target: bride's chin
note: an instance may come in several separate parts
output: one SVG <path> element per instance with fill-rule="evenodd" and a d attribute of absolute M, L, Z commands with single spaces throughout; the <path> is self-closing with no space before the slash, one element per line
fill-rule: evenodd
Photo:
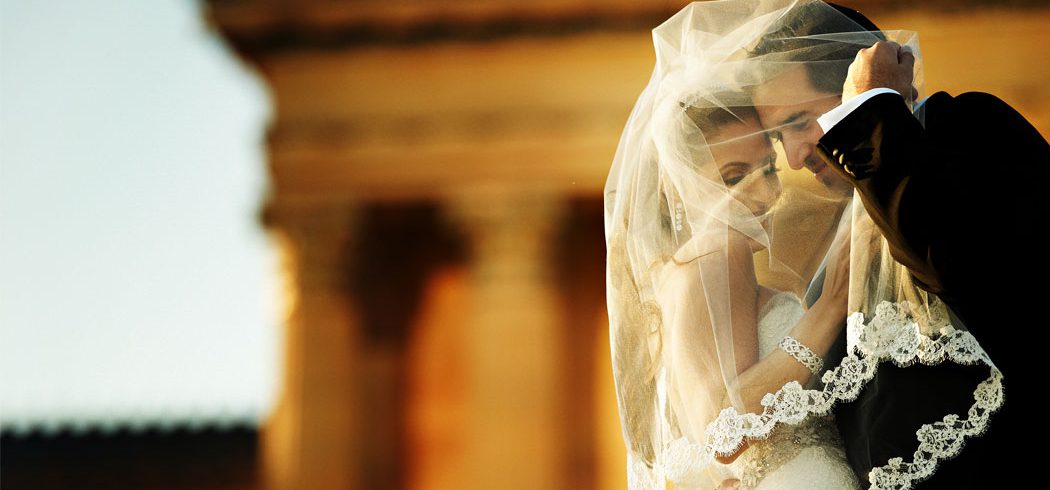
<path fill-rule="evenodd" d="M 766 249 L 766 245 L 751 238 L 748 238 L 748 241 L 753 252 L 756 253 Z M 771 220 L 769 216 L 767 216 L 761 221 L 761 225 L 767 236 L 771 236 L 771 228 L 770 224 Z"/>

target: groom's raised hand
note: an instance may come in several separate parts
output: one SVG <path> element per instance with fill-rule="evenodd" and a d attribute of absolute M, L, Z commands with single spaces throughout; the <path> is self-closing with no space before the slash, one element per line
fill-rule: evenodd
<path fill-rule="evenodd" d="M 891 88 L 909 100 L 913 100 L 916 95 L 912 86 L 915 59 L 913 54 L 907 49 L 892 41 L 879 41 L 872 46 L 859 51 L 849 68 L 843 89 L 842 98 L 843 103 L 855 96 L 875 88 Z"/>

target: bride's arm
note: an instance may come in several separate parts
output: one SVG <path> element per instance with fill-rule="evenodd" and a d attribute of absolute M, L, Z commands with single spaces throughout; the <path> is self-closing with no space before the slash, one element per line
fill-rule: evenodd
<path fill-rule="evenodd" d="M 790 335 L 813 351 L 817 356 L 824 357 L 837 337 L 846 317 L 849 274 L 849 228 L 840 231 L 832 246 L 831 255 L 827 268 L 822 295 L 791 330 Z M 790 381 L 797 381 L 802 384 L 806 384 L 814 373 L 780 348 L 742 370 L 728 389 L 738 393 L 743 406 L 743 412 L 761 413 L 763 409 L 760 402 L 767 393 L 774 393 Z M 748 448 L 747 440 L 734 454 L 715 458 L 725 464 L 729 464 Z M 727 407 L 733 404 L 727 390 L 722 406 Z M 746 343 L 735 344 L 734 348 L 751 350 Z M 754 328 L 757 333 L 757 323 Z"/>
<path fill-rule="evenodd" d="M 791 336 L 823 358 L 836 339 L 845 321 L 847 296 L 849 287 L 849 237 L 848 228 L 840 229 L 832 245 L 831 255 L 824 278 L 824 289 L 820 297 L 792 329 Z M 741 371 L 729 389 L 738 392 L 745 412 L 761 413 L 763 407 L 760 402 L 765 393 L 775 392 L 788 382 L 797 381 L 805 385 L 814 373 L 780 348 L 769 355 Z M 730 464 L 749 447 L 748 441 L 744 441 L 736 453 L 715 457 L 721 464 Z M 721 406 L 730 406 L 729 391 Z M 733 347 L 751 349 L 749 345 L 737 344 Z"/>
<path fill-rule="evenodd" d="M 743 411 L 761 413 L 763 408 L 759 402 L 768 393 L 774 393 L 790 381 L 806 384 L 813 374 L 808 368 L 782 349 L 777 349 L 739 374 L 730 387 L 738 393 L 743 404 Z M 837 304 L 827 296 L 822 296 L 805 314 L 789 334 L 822 358 L 826 355 L 844 323 L 846 314 L 846 301 Z M 730 399 L 725 400 L 725 406 L 730 406 Z"/>
<path fill-rule="evenodd" d="M 776 349 L 760 361 L 751 353 L 756 352 L 757 319 L 749 325 L 738 325 L 734 322 L 734 349 L 744 355 L 737 357 L 750 357 L 755 360 L 747 365 L 738 364 L 738 374 L 729 387 L 730 391 L 737 393 L 743 406 L 738 408 L 748 412 L 761 413 L 762 407 L 759 401 L 768 393 L 774 393 L 790 381 L 806 384 L 813 374 L 808 368 L 782 349 Z M 832 257 L 828 265 L 822 295 L 791 330 L 790 335 L 822 358 L 827 354 L 844 324 L 846 313 L 848 287 L 849 233 L 840 233 L 833 244 Z M 755 276 L 752 268 L 747 274 L 733 274 L 742 277 L 733 289 L 745 287 L 744 282 L 749 280 L 753 285 Z M 754 303 L 749 309 L 751 313 L 740 316 L 754 318 L 758 305 Z M 737 317 L 737 309 L 745 309 L 744 305 L 733 304 L 733 316 Z M 728 392 L 723 406 L 731 406 L 732 400 Z"/>
<path fill-rule="evenodd" d="M 680 408 L 677 415 L 683 430 L 694 434 L 700 441 L 708 423 L 715 418 L 721 409 L 733 404 L 729 392 L 740 394 L 738 409 L 761 413 L 760 399 L 767 393 L 774 392 L 791 380 L 806 382 L 813 373 L 788 354 L 778 350 L 760 361 L 758 355 L 757 313 L 759 288 L 754 273 L 753 253 L 746 239 L 738 237 L 731 241 L 727 254 L 729 268 L 728 281 L 731 327 L 728 332 L 717 332 L 712 327 L 711 313 L 708 309 L 709 295 L 705 290 L 703 278 L 706 274 L 704 257 L 673 265 L 664 276 L 661 303 L 668 340 L 668 366 L 671 370 Z M 792 330 L 791 335 L 820 356 L 825 355 L 836 338 L 845 317 L 848 267 L 828 265 L 824 293 Z M 728 348 L 722 351 L 717 347 L 720 341 Z M 732 355 L 733 363 L 727 364 L 726 355 Z M 722 333 L 733 336 L 723 340 Z M 728 389 L 725 384 L 727 378 L 731 380 Z M 848 262 L 848 249 L 843 260 Z M 725 272 L 715 271 L 716 276 Z"/>
<path fill-rule="evenodd" d="M 739 374 L 728 389 L 737 391 L 744 406 L 742 411 L 754 413 L 762 413 L 763 408 L 759 401 L 768 393 L 774 393 L 790 381 L 797 381 L 802 384 L 807 383 L 813 374 L 809 369 L 781 349 L 777 349 Z M 846 301 L 842 301 L 840 306 L 822 296 L 806 313 L 796 326 L 792 329 L 791 336 L 823 358 L 837 337 L 839 329 L 844 322 Z M 731 463 L 749 447 L 746 439 L 744 443 L 734 454 L 715 457 L 723 464 Z M 728 408 L 732 403 L 728 391 L 722 405 Z"/>

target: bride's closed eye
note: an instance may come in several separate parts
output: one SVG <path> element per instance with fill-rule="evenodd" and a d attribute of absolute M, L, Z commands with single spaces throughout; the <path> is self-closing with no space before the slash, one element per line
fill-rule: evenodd
<path fill-rule="evenodd" d="M 739 175 L 739 176 L 727 178 L 724 179 L 725 183 L 728 187 L 732 187 L 738 184 L 744 179 L 745 175 Z"/>
<path fill-rule="evenodd" d="M 744 162 L 734 162 L 726 165 L 722 170 L 722 177 L 723 181 L 727 187 L 732 187 L 743 181 L 746 176 L 750 173 L 750 165 Z"/>
<path fill-rule="evenodd" d="M 776 155 L 771 155 L 767 160 L 764 172 L 765 175 L 772 175 L 777 173 L 781 171 L 781 168 L 776 166 Z"/>
<path fill-rule="evenodd" d="M 761 165 L 753 167 L 742 162 L 731 164 L 723 169 L 722 179 L 727 187 L 733 187 L 739 184 L 753 172 L 760 170 L 763 176 L 768 176 L 773 175 L 782 170 L 776 164 L 776 155 L 774 154 L 769 157 Z"/>

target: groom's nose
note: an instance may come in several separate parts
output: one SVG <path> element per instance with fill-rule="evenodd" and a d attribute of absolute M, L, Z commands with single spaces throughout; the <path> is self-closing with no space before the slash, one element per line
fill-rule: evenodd
<path fill-rule="evenodd" d="M 805 167 L 806 160 L 814 153 L 815 149 L 814 145 L 806 142 L 798 138 L 784 139 L 784 147 L 789 167 L 794 170 L 800 170 Z"/>

